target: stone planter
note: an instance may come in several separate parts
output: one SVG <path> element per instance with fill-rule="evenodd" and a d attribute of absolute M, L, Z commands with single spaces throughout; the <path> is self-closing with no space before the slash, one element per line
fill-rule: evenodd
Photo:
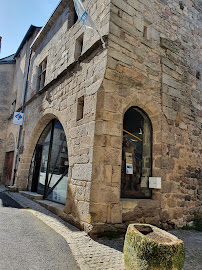
<path fill-rule="evenodd" d="M 179 270 L 183 268 L 185 256 L 184 245 L 183 241 L 174 236 L 169 233 L 149 224 L 132 224 L 128 227 L 127 231 L 124 244 L 124 260 L 125 266 L 127 270 Z"/>

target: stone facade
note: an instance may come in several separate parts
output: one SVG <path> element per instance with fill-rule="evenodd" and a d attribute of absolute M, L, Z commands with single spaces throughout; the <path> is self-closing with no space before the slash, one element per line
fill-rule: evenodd
<path fill-rule="evenodd" d="M 24 119 L 24 135 L 21 142 L 24 146 L 24 154 L 20 155 L 21 161 L 18 166 L 16 183 L 21 190 L 27 188 L 27 178 L 29 171 L 30 163 L 36 143 L 43 130 L 52 118 L 57 118 L 62 123 L 67 139 L 69 162 L 69 175 L 67 201 L 65 211 L 70 220 L 79 224 L 83 227 L 88 225 L 90 217 L 90 194 L 92 175 L 94 132 L 96 115 L 97 93 L 103 81 L 107 63 L 107 50 L 102 50 L 98 34 L 84 28 L 80 22 L 73 24 L 69 19 L 73 12 L 72 5 L 68 6 L 69 1 L 62 1 L 61 5 L 56 9 L 55 14 L 47 23 L 47 27 L 52 27 L 48 30 L 44 28 L 33 45 L 32 50 L 30 76 L 30 85 L 27 95 L 27 102 Z M 109 27 L 109 21 L 107 18 L 109 14 L 109 7 L 110 1 L 105 1 L 101 3 L 96 2 L 91 11 L 92 18 L 102 18 L 102 26 L 101 30 L 103 36 L 107 35 Z M 46 79 L 44 88 L 38 91 L 37 86 L 37 68 L 45 58 L 47 60 Z M 84 116 L 82 120 L 77 121 L 77 113 L 78 99 L 84 95 Z M 75 51 L 77 39 L 83 35 L 83 49 L 78 60 L 75 57 Z M 98 11 L 94 6 L 99 6 Z"/>
<path fill-rule="evenodd" d="M 2 59 L 0 62 L 0 124 L 1 128 L 0 133 L 0 146 L 2 153 L 2 155 L 0 155 L 0 182 L 4 182 L 4 175 L 3 175 L 5 160 L 5 153 L 8 152 L 13 151 L 14 138 L 13 138 L 11 134 L 7 136 L 7 120 L 10 114 L 11 103 L 10 103 L 13 84 L 15 69 L 15 62 L 12 57 L 13 56 Z"/>
<path fill-rule="evenodd" d="M 103 170 L 108 174 L 110 169 L 111 181 L 104 185 L 98 180 L 103 190 L 108 189 L 111 196 L 102 197 L 104 202 L 108 198 L 107 210 L 114 209 L 111 215 L 110 222 L 114 222 L 112 217 L 116 216 L 116 222 L 121 220 L 126 222 L 137 221 L 156 224 L 168 228 L 176 225 L 181 226 L 194 218 L 193 213 L 199 211 L 201 203 L 201 152 L 201 120 L 200 116 L 201 110 L 200 98 L 201 90 L 201 56 L 200 52 L 201 30 L 201 7 L 199 1 L 186 1 L 183 8 L 175 1 L 126 1 L 112 1 L 111 10 L 108 55 L 108 64 L 103 83 L 102 98 L 102 107 L 97 122 L 96 135 L 103 137 L 103 141 L 121 141 L 123 115 L 130 106 L 138 106 L 146 112 L 152 122 L 153 130 L 153 175 L 162 177 L 162 190 L 153 192 L 152 201 L 136 201 L 120 200 L 119 196 L 120 178 L 121 144 L 116 142 L 114 147 L 110 142 L 111 150 L 107 144 L 99 145 L 100 138 L 97 145 L 98 153 L 103 153 L 104 162 Z M 113 152 L 112 158 L 108 161 L 106 151 Z M 101 203 L 100 198 L 95 196 L 96 203 Z M 109 180 L 101 175 L 103 183 Z M 111 127 L 109 132 L 107 126 Z M 95 155 L 100 160 L 99 155 Z"/>
<path fill-rule="evenodd" d="M 5 183 L 5 166 L 6 168 L 5 159 L 5 153 L 13 152 L 14 152 L 14 157 L 16 156 L 16 152 L 18 136 L 19 132 L 19 126 L 13 124 L 13 113 L 16 111 L 20 111 L 22 106 L 27 71 L 29 58 L 30 47 L 33 41 L 40 29 L 39 27 L 30 26 L 30 27 L 16 54 L 13 55 L 0 60 L 0 74 L 1 78 L 0 87 L 0 92 L 2 105 L 2 109 L 5 114 L 1 114 L 1 118 L 5 125 L 1 126 L 4 128 L 1 131 L 2 136 L 4 136 L 4 141 L 3 148 L 1 148 L 2 153 L 4 153 L 1 157 L 2 159 L 0 163 L 0 173 L 2 176 L 2 182 Z M 13 172 L 9 183 L 7 182 L 6 184 L 12 184 L 13 180 Z M 13 171 L 14 169 L 14 163 L 13 165 Z M 15 164 L 15 157 L 14 162 Z"/>
<path fill-rule="evenodd" d="M 202 66 L 200 50 L 201 32 L 201 10 L 200 1 L 186 1 L 180 5 L 178 1 L 170 0 L 140 0 L 116 0 L 94 1 L 89 11 L 106 42 L 107 46 L 103 50 L 98 34 L 94 31 L 86 28 L 78 21 L 74 24 L 73 20 L 74 10 L 72 1 L 63 0 L 32 44 L 32 48 L 28 90 L 26 102 L 23 129 L 20 145 L 24 150 L 21 154 L 15 182 L 19 189 L 27 189 L 29 169 L 34 149 L 40 135 L 50 120 L 57 117 L 63 126 L 67 139 L 69 162 L 69 174 L 67 200 L 63 217 L 90 232 L 116 228 L 120 229 L 132 222 L 150 223 L 167 229 L 182 226 L 194 219 L 194 213 L 200 213 L 202 196 L 201 169 L 201 109 L 200 99 Z M 153 131 L 152 150 L 152 176 L 162 177 L 162 186 L 161 190 L 153 190 L 152 199 L 120 199 L 121 179 L 123 123 L 124 113 L 132 106 L 137 106 L 145 112 L 151 121 Z M 39 68 L 42 62 L 47 61 L 44 86 L 39 90 Z M 79 98 L 84 98 L 83 118 L 78 119 Z M 19 63 L 22 63 L 23 56 L 22 52 L 27 50 L 24 45 L 21 50 Z M 21 106 L 21 98 L 17 96 L 17 109 Z M 7 135 L 13 127 L 9 122 Z M 27 52 L 25 59 L 26 64 L 29 58 Z M 16 74 L 20 71 L 17 67 Z M 83 45 L 79 46 L 83 39 Z"/>

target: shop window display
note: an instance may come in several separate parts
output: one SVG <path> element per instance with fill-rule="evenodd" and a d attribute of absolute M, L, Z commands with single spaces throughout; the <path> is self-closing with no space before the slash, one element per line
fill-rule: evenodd
<path fill-rule="evenodd" d="M 152 129 L 150 121 L 146 114 L 142 110 L 137 107 L 132 107 L 128 109 L 124 116 L 123 129 L 122 156 L 122 163 L 121 186 L 121 198 L 132 198 L 136 199 L 151 198 L 151 191 L 149 188 L 149 177 L 151 176 L 152 160 L 151 152 L 152 150 Z"/>
<path fill-rule="evenodd" d="M 43 195 L 44 199 L 46 199 L 65 204 L 66 200 L 68 179 L 68 170 L 69 166 L 68 157 L 66 137 L 63 128 L 61 124 L 58 120 L 54 119 L 48 124 L 42 133 L 37 143 L 32 159 L 30 169 L 28 185 L 28 189 Z"/>

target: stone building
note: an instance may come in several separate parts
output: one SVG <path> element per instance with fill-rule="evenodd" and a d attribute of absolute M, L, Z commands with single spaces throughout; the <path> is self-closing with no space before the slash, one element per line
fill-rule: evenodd
<path fill-rule="evenodd" d="M 46 24 L 37 35 L 38 28 L 25 38 L 15 55 L 16 67 L 14 85 L 25 84 L 27 66 L 30 61 L 30 66 L 24 114 L 24 120 L 19 148 L 15 186 L 19 189 L 42 194 L 43 199 L 61 203 L 64 205 L 60 214 L 66 220 L 91 233 L 104 230 L 122 229 L 131 222 L 142 222 L 154 224 L 166 229 L 185 225 L 194 219 L 194 214 L 201 214 L 202 185 L 201 172 L 201 74 L 202 70 L 200 45 L 201 39 L 201 8 L 200 1 L 194 0 L 181 1 L 167 0 L 93 0 L 89 6 L 89 13 L 99 29 L 106 43 L 106 49 L 103 48 L 98 35 L 94 30 L 86 28 L 78 21 L 72 0 L 62 0 Z M 7 122 L 7 139 L 12 133 L 17 142 L 18 126 L 14 129 L 11 116 Z M 20 111 L 23 97 L 22 87 L 13 87 L 17 90 L 16 109 Z M 161 180 L 161 187 L 151 188 L 152 180 Z M 21 79 L 19 73 L 22 65 L 24 71 Z M 31 46 L 31 54 L 27 52 Z M 84 5 L 89 5 L 85 0 Z"/>
<path fill-rule="evenodd" d="M 14 142 L 14 138 L 11 134 L 7 139 L 7 120 L 10 115 L 10 106 L 11 108 L 10 99 L 10 95 L 12 91 L 13 82 L 14 78 L 15 66 L 15 60 L 13 59 L 13 55 L 8 57 L 7 57 L 0 60 L 0 124 L 1 128 L 0 135 L 0 146 L 1 150 L 0 161 L 0 182 L 8 183 L 6 182 L 11 179 L 12 171 L 12 167 L 14 155 L 12 149 Z M 4 162 L 8 163 L 11 166 L 5 166 L 5 169 L 4 166 Z M 4 177 L 4 182 L 3 179 L 3 175 Z"/>
<path fill-rule="evenodd" d="M 0 105 L 1 113 L 0 117 L 1 129 L 0 133 L 1 141 L 1 147 L 0 168 L 0 181 L 5 184 L 12 184 L 14 175 L 14 167 L 17 144 L 19 129 L 19 127 L 12 124 L 13 120 L 13 114 L 16 110 L 20 110 L 22 106 L 26 74 L 28 63 L 28 57 L 30 49 L 30 46 L 40 29 L 40 27 L 36 27 L 31 25 L 26 34 L 19 47 L 19 48 L 15 54 L 5 58 L 0 59 L 0 98 L 1 96 Z"/>

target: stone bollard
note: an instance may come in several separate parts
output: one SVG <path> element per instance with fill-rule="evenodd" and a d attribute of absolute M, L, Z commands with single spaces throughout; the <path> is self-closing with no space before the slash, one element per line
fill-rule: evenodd
<path fill-rule="evenodd" d="M 181 270 L 184 264 L 185 254 L 183 241 L 169 233 L 154 226 L 147 224 L 131 224 L 128 228 L 125 238 L 124 247 L 124 258 L 125 268 L 128 270 Z"/>

